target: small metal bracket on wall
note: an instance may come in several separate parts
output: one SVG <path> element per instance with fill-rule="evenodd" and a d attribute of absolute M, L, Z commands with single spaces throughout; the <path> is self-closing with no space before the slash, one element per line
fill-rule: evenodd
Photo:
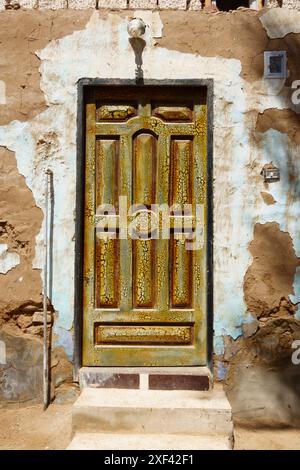
<path fill-rule="evenodd" d="M 280 172 L 279 168 L 275 167 L 272 162 L 270 164 L 266 164 L 263 168 L 260 175 L 264 177 L 264 182 L 267 183 L 276 182 L 280 180 Z"/>

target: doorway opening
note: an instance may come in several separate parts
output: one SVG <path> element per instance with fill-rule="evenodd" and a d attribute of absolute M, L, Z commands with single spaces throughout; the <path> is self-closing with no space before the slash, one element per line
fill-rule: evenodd
<path fill-rule="evenodd" d="M 81 366 L 126 366 L 133 367 L 210 365 L 212 354 L 212 184 L 212 80 L 148 81 L 143 85 L 136 85 L 135 81 L 120 81 L 112 86 L 108 81 L 83 79 L 79 84 L 76 243 L 75 288 L 75 333 L 76 337 L 75 360 L 77 373 Z M 174 217 L 180 214 L 169 213 L 171 239 L 137 240 L 118 238 L 123 226 L 120 219 L 119 197 L 125 195 L 131 204 L 145 204 L 145 210 L 127 214 L 127 223 L 134 217 L 138 226 L 142 227 L 150 205 L 189 202 L 193 205 L 202 201 L 206 207 L 203 229 L 205 240 L 204 249 L 192 252 L 185 251 L 184 244 L 176 241 Z M 96 227 L 99 203 L 115 204 L 116 212 L 113 218 L 110 212 L 104 212 L 100 218 L 107 217 L 108 224 L 113 219 L 116 224 L 116 237 L 108 241 L 97 239 Z M 186 220 L 194 231 L 193 211 Z"/>

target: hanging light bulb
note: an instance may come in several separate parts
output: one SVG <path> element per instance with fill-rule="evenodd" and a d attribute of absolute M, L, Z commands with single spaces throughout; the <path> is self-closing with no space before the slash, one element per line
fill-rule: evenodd
<path fill-rule="evenodd" d="M 141 18 L 132 18 L 128 24 L 127 29 L 129 36 L 133 38 L 139 38 L 145 34 L 146 26 L 144 22 Z"/>

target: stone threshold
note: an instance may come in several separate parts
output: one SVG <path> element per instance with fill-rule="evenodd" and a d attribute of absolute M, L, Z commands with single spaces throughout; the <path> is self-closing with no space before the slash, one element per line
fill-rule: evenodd
<path fill-rule="evenodd" d="M 110 388 L 129 389 L 152 390 L 191 390 L 206 391 L 212 389 L 212 375 L 210 369 L 205 366 L 194 366 L 192 367 L 82 367 L 79 372 L 79 378 L 80 388 L 83 389 L 88 387 L 93 388 Z"/>

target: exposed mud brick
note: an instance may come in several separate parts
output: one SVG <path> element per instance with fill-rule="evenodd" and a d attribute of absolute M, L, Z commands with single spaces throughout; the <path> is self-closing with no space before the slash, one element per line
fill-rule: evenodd
<path fill-rule="evenodd" d="M 25 332 L 31 335 L 43 337 L 43 326 L 41 325 L 37 325 L 39 326 L 30 326 L 27 328 L 26 328 Z"/>
<path fill-rule="evenodd" d="M 103 8 L 122 9 L 126 9 L 127 7 L 127 0 L 98 0 L 98 8 Z"/>
<path fill-rule="evenodd" d="M 186 10 L 187 6 L 187 0 L 159 0 L 159 8 L 164 9 L 171 9 Z"/>
<path fill-rule="evenodd" d="M 269 318 L 258 330 L 252 340 L 251 347 L 255 346 L 255 350 L 259 358 L 264 362 L 268 364 L 281 364 L 284 360 L 291 361 L 293 350 L 292 346 L 293 342 L 300 339 L 300 321 L 293 318 L 292 316 L 284 315 L 284 313 L 280 312 L 281 316 Z"/>
<path fill-rule="evenodd" d="M 157 0 L 129 0 L 129 8 L 132 9 L 152 9 L 157 8 Z"/>
<path fill-rule="evenodd" d="M 5 344 L 6 354 L 6 364 L 0 364 L 0 401 L 19 402 L 24 402 L 30 400 L 40 400 L 42 395 L 43 381 L 42 366 L 43 362 L 42 341 L 38 339 L 16 335 L 2 330 L 0 333 L 0 340 Z"/>
<path fill-rule="evenodd" d="M 36 325 L 40 325 L 44 323 L 44 313 L 42 312 L 35 312 L 32 318 L 32 323 Z M 52 318 L 51 313 L 48 313 L 47 316 L 47 323 L 52 323 Z"/>
<path fill-rule="evenodd" d="M 67 0 L 39 0 L 39 9 L 47 9 L 54 10 L 67 8 Z"/>
<path fill-rule="evenodd" d="M 28 328 L 28 327 L 32 325 L 32 317 L 27 315 L 20 315 L 17 319 L 17 325 L 22 329 Z"/>
<path fill-rule="evenodd" d="M 68 8 L 71 9 L 76 9 L 80 10 L 81 9 L 95 9 L 96 7 L 96 0 L 68 0 Z"/>

